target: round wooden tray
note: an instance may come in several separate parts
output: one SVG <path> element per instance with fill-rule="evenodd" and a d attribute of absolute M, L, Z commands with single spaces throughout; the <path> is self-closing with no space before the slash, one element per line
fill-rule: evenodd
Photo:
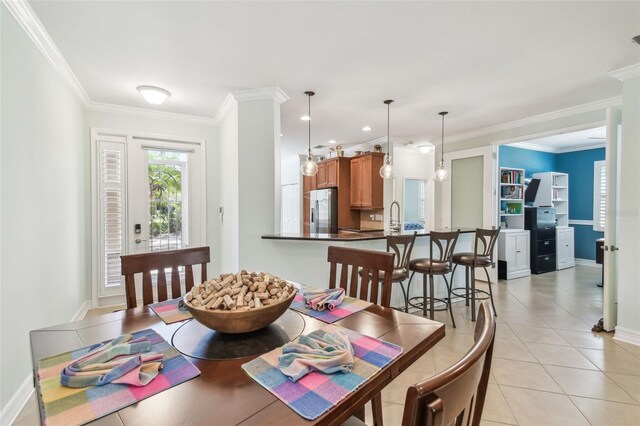
<path fill-rule="evenodd" d="M 301 334 L 305 326 L 305 322 L 301 314 L 289 309 L 280 317 L 268 326 L 259 330 L 247 333 L 236 334 L 222 333 L 208 328 L 197 321 L 193 320 L 188 321 L 176 330 L 172 338 L 172 345 L 183 354 L 195 358 L 209 360 L 220 360 L 241 358 L 265 353 L 291 341 Z"/>

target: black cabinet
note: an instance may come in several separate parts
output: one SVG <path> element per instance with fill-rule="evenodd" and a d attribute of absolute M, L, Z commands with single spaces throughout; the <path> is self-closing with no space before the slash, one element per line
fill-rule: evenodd
<path fill-rule="evenodd" d="M 554 208 L 550 207 L 527 207 L 525 210 L 525 229 L 530 230 L 530 265 L 532 273 L 537 274 L 548 272 L 556 270 L 556 213 Z"/>

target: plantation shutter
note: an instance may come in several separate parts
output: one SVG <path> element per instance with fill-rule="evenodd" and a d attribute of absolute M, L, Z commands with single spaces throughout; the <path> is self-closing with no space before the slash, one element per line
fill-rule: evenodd
<path fill-rule="evenodd" d="M 604 232 L 606 215 L 606 192 L 607 184 L 606 165 L 605 161 L 596 161 L 594 164 L 594 202 L 593 225 L 593 230 L 596 231 Z"/>
<path fill-rule="evenodd" d="M 126 177 L 125 144 L 121 142 L 105 141 L 98 141 L 99 214 L 100 226 L 100 277 L 101 281 L 100 296 L 105 296 L 125 293 L 121 273 L 120 255 L 125 254 L 125 223 Z"/>

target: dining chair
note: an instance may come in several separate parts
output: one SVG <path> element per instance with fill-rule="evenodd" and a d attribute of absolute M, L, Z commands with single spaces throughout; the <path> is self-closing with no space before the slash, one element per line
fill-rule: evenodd
<path fill-rule="evenodd" d="M 445 370 L 427 379 L 409 387 L 406 394 L 402 422 L 402 426 L 425 426 L 466 425 L 479 426 L 487 391 L 491 365 L 496 326 L 492 308 L 490 304 L 483 302 L 480 306 L 474 333 L 474 344 L 466 354 L 457 362 Z M 352 416 L 344 425 L 353 426 L 361 426 L 365 423 Z"/>
<path fill-rule="evenodd" d="M 382 252 L 333 246 L 328 247 L 328 262 L 330 262 L 330 277 L 329 288 L 343 288 L 347 295 L 374 303 L 384 307 L 390 307 L 392 276 L 394 268 L 395 253 Z M 371 399 L 374 426 L 383 426 L 381 393 L 376 393 Z M 339 282 L 338 278 L 338 265 L 340 265 Z"/>
<path fill-rule="evenodd" d="M 452 289 L 451 293 L 456 296 L 465 298 L 467 307 L 471 302 L 471 320 L 476 321 L 476 309 L 475 304 L 476 300 L 483 300 L 490 299 L 493 309 L 494 315 L 497 315 L 493 298 L 490 276 L 486 267 L 496 268 L 493 256 L 500 229 L 478 229 L 475 230 L 474 251 L 457 253 L 453 254 L 453 261 L 454 267 L 451 278 L 452 283 L 456 269 L 459 265 L 465 267 L 465 287 L 457 287 Z M 484 290 L 476 288 L 475 281 L 475 268 L 481 267 L 485 272 L 489 289 L 488 293 Z M 465 291 L 464 294 L 460 294 L 461 289 Z M 480 298 L 477 294 L 481 294 Z"/>
<path fill-rule="evenodd" d="M 455 321 L 452 310 L 451 295 L 451 287 L 446 275 L 451 272 L 453 255 L 460 232 L 460 230 L 449 232 L 436 232 L 434 231 L 429 234 L 430 238 L 430 251 L 429 258 L 422 258 L 410 260 L 409 269 L 412 273 L 409 282 L 407 291 L 409 292 L 411 283 L 415 273 L 419 273 L 423 275 L 423 293 L 422 297 L 409 298 L 409 302 L 412 306 L 423 310 L 423 316 L 427 316 L 427 306 L 429 311 L 429 318 L 434 319 L 434 311 L 449 310 L 453 327 L 456 327 Z M 434 275 L 439 275 L 443 277 L 447 290 L 447 298 L 435 298 Z M 444 307 L 436 309 L 435 302 L 441 302 Z M 418 301 L 412 304 L 411 300 Z M 429 283 L 428 289 L 427 282 Z"/>
<path fill-rule="evenodd" d="M 496 327 L 492 306 L 486 302 L 480 304 L 474 335 L 474 344 L 468 352 L 455 364 L 443 371 L 423 381 L 409 387 L 406 394 L 402 424 L 404 426 L 433 425 L 469 425 L 476 426 L 480 424 L 489 378 Z"/>
<path fill-rule="evenodd" d="M 210 260 L 210 247 L 196 247 L 184 249 L 154 252 L 121 256 L 121 268 L 122 274 L 125 278 L 125 285 L 127 308 L 133 308 L 137 306 L 135 274 L 142 273 L 142 292 L 143 306 L 154 303 L 154 298 L 152 280 L 152 272 L 157 270 L 157 302 L 168 300 L 167 289 L 167 282 L 165 270 L 170 268 L 171 298 L 176 298 L 189 291 L 194 285 L 193 265 L 201 264 L 201 282 L 207 281 L 207 270 L 206 265 Z M 181 292 L 180 267 L 184 267 L 184 292 Z"/>
<path fill-rule="evenodd" d="M 330 262 L 330 277 L 329 288 L 335 288 L 340 287 L 344 289 L 346 295 L 368 301 L 384 307 L 390 307 L 392 276 L 394 268 L 394 253 L 349 248 L 345 247 L 329 246 L 328 251 L 328 262 Z M 338 281 L 338 264 L 341 266 Z M 364 273 L 360 274 L 361 269 Z"/>
<path fill-rule="evenodd" d="M 417 233 L 416 231 L 411 235 L 390 235 L 386 237 L 386 251 L 391 252 L 395 254 L 395 261 L 392 276 L 392 285 L 398 283 L 402 291 L 405 305 L 404 312 L 408 312 L 408 294 L 403 283 L 409 276 L 409 263 L 411 256 Z M 384 280 L 384 273 L 382 270 L 381 273 L 380 280 Z M 365 270 L 360 270 L 361 277 L 364 271 Z"/>

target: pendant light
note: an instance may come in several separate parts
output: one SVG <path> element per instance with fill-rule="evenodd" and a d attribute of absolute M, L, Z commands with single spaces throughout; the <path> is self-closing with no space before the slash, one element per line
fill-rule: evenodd
<path fill-rule="evenodd" d="M 395 101 L 391 100 L 385 100 L 383 104 L 386 104 L 388 109 L 387 138 L 387 151 L 384 158 L 384 164 L 381 168 L 379 173 L 382 178 L 387 179 L 393 178 L 393 174 L 394 174 L 391 155 L 390 146 L 389 126 L 390 118 L 390 104 Z"/>
<path fill-rule="evenodd" d="M 312 91 L 306 91 L 305 93 L 308 97 L 308 127 L 308 145 L 307 158 L 302 164 L 300 169 L 302 174 L 305 176 L 313 176 L 317 174 L 318 168 L 317 164 L 313 160 L 311 150 L 311 123 L 310 100 L 311 96 L 316 94 Z"/>
<path fill-rule="evenodd" d="M 439 163 L 438 169 L 435 173 L 435 181 L 442 182 L 448 179 L 450 173 L 445 169 L 444 160 L 444 121 L 445 117 L 449 112 L 441 112 L 438 114 L 442 116 L 442 131 L 441 154 L 441 159 Z"/>

